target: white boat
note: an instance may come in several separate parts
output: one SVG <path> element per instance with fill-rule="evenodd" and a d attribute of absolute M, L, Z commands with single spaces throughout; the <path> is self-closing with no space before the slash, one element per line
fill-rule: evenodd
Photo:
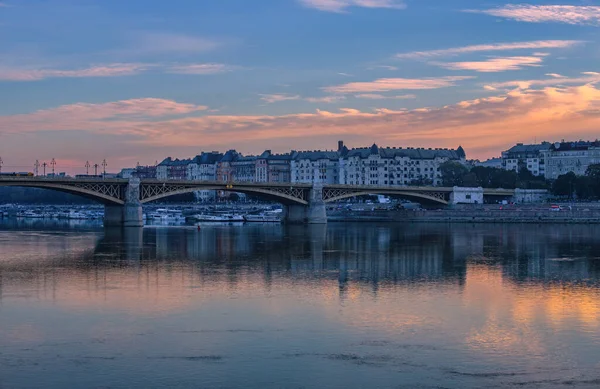
<path fill-rule="evenodd" d="M 244 222 L 244 217 L 240 215 L 230 214 L 198 214 L 193 217 L 197 221 L 220 222 Z"/>
<path fill-rule="evenodd" d="M 169 222 L 181 222 L 185 221 L 185 217 L 183 216 L 182 212 L 177 210 L 163 209 L 158 209 L 155 211 L 147 214 L 147 219 L 158 221 Z"/>
<path fill-rule="evenodd" d="M 245 221 L 248 222 L 264 222 L 277 223 L 281 223 L 281 218 L 278 213 L 268 213 L 264 212 L 266 213 L 256 214 L 249 214 L 244 216 Z"/>

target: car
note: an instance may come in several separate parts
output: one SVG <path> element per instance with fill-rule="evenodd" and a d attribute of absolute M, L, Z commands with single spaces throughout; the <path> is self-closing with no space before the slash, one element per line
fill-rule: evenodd
<path fill-rule="evenodd" d="M 550 205 L 552 206 L 548 209 L 551 211 L 561 211 L 564 209 L 561 206 L 557 205 Z"/>

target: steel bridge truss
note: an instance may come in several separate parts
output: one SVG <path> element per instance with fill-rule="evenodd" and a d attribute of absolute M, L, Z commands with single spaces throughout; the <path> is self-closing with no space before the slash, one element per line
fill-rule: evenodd
<path fill-rule="evenodd" d="M 449 193 L 446 191 L 439 191 L 423 190 L 408 188 L 374 188 L 370 189 L 365 187 L 347 188 L 331 188 L 325 187 L 323 190 L 323 200 L 326 202 L 330 202 L 363 195 L 375 194 L 396 195 L 422 199 L 440 203 L 443 204 L 448 204 L 449 198 Z"/>

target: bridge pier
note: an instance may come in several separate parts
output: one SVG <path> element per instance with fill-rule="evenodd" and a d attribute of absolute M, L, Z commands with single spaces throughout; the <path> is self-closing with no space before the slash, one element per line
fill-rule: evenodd
<path fill-rule="evenodd" d="M 284 218 L 287 223 L 294 224 L 327 224 L 327 219 L 325 203 L 322 196 L 323 186 L 319 184 L 315 184 L 310 192 L 309 201 L 309 205 L 303 205 L 297 204 L 285 206 L 284 209 L 285 214 Z"/>
<path fill-rule="evenodd" d="M 125 196 L 125 205 L 105 205 L 104 225 L 109 227 L 113 226 L 134 227 L 143 227 L 144 223 L 142 206 L 139 197 L 139 192 L 140 182 L 139 178 L 131 178 L 126 189 Z"/>

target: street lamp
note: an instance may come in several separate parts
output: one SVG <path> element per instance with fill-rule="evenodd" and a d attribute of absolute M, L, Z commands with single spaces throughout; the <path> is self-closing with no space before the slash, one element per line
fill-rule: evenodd
<path fill-rule="evenodd" d="M 94 169 L 95 173 L 95 176 L 97 176 L 97 170 L 99 166 L 97 163 L 93 165 L 95 170 Z"/>
<path fill-rule="evenodd" d="M 34 171 L 36 178 L 39 174 L 39 169 L 40 165 L 39 160 L 36 160 L 34 166 Z"/>
<path fill-rule="evenodd" d="M 104 177 L 106 175 L 106 171 L 107 163 L 105 158 L 102 162 L 103 170 Z"/>
<path fill-rule="evenodd" d="M 0 158 L 0 174 L 2 170 L 3 161 L 1 157 Z"/>
<path fill-rule="evenodd" d="M 86 175 L 89 175 L 89 169 L 91 165 L 90 165 L 89 161 L 86 161 L 85 167 L 86 169 Z"/>
<path fill-rule="evenodd" d="M 46 168 L 48 164 L 45 162 L 42 164 L 43 168 L 43 174 L 45 178 L 46 175 Z"/>
<path fill-rule="evenodd" d="M 55 177 L 55 170 L 56 162 L 54 158 L 53 157 L 50 164 L 52 167 L 52 176 Z"/>

